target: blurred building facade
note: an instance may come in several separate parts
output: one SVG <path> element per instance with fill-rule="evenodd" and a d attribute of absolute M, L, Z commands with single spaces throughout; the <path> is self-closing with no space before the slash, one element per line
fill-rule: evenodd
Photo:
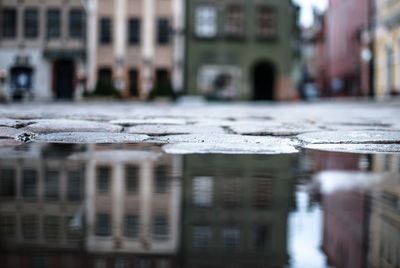
<path fill-rule="evenodd" d="M 3 0 L 0 6 L 1 15 L 0 26 L 0 56 L 1 88 L 6 97 L 18 99 L 34 97 L 38 99 L 67 98 L 72 98 L 81 90 L 80 74 L 85 71 L 85 54 L 86 46 L 85 13 L 81 0 L 61 1 L 62 0 L 48 1 L 31 0 L 27 1 Z"/>
<path fill-rule="evenodd" d="M 367 96 L 371 91 L 371 85 L 372 73 L 371 75 L 372 53 L 371 49 L 372 39 L 370 34 L 371 6 L 372 1 L 366 0 L 330 0 L 328 8 L 324 15 L 324 51 L 321 55 L 321 60 L 323 63 L 320 70 L 324 76 L 319 86 L 325 92 L 326 96 Z"/>
<path fill-rule="evenodd" d="M 392 268 L 400 266 L 400 255 L 397 253 L 400 252 L 400 180 L 399 157 L 396 155 L 375 155 L 373 158 L 374 163 L 373 168 L 373 172 L 386 172 L 383 182 L 378 187 L 374 187 L 370 194 L 372 198 L 371 207 L 371 213 L 369 226 L 370 230 L 369 238 L 368 261 L 370 267 L 388 267 Z"/>
<path fill-rule="evenodd" d="M 376 79 L 375 80 L 375 94 L 378 99 L 384 99 L 391 95 L 396 95 L 400 94 L 400 15 L 400 1 L 383 1 L 375 0 L 376 10 L 374 24 L 375 22 L 375 62 L 374 71 Z"/>
<path fill-rule="evenodd" d="M 283 167 L 293 166 L 295 162 L 295 157 L 279 156 L 264 157 L 237 155 L 233 156 L 219 155 L 187 155 L 184 160 L 184 165 L 182 195 L 183 200 L 182 217 L 182 267 L 283 267 L 288 264 L 289 260 L 287 249 L 287 224 L 289 211 L 294 199 L 294 179 L 292 170 Z"/>
<path fill-rule="evenodd" d="M 89 0 L 88 6 L 89 22 L 91 32 L 88 39 L 88 90 L 93 90 L 97 87 L 113 87 L 121 92 L 126 98 L 131 96 L 145 98 L 154 90 L 154 94 L 160 95 L 171 90 L 177 92 L 182 90 L 183 84 L 183 57 L 184 53 L 183 32 L 184 26 L 183 15 L 183 3 L 179 0 Z"/>
<path fill-rule="evenodd" d="M 186 84 L 186 93 L 190 95 L 204 95 L 214 99 L 280 100 L 290 100 L 296 96 L 295 88 L 292 78 L 292 74 L 296 56 L 295 49 L 297 38 L 297 22 L 298 8 L 290 1 L 238 1 L 226 0 L 220 1 L 186 0 L 186 66 L 185 70 Z"/>
<path fill-rule="evenodd" d="M 146 98 L 152 90 L 157 95 L 182 91 L 183 86 L 184 26 L 183 2 L 179 0 L 149 1 L 135 0 L 103 0 L 41 1 L 37 0 L 27 1 L 5 0 L 0 5 L 1 18 L 0 23 L 0 89 L 6 98 L 47 100 L 54 99 L 80 99 L 85 87 L 91 92 L 100 87 L 100 91 L 118 90 L 125 97 L 132 96 Z"/>
<path fill-rule="evenodd" d="M 163 154 L 159 150 L 145 151 L 142 145 L 56 145 L 36 144 L 31 146 L 25 146 L 22 151 L 10 150 L 0 158 L 0 264 L 4 267 L 176 267 L 179 245 L 180 211 L 180 196 L 181 157 Z"/>

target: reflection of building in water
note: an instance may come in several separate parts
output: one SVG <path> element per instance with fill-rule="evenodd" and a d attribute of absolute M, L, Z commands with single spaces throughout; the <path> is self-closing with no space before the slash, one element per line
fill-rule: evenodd
<path fill-rule="evenodd" d="M 183 231 L 182 235 L 183 257 L 182 267 L 282 267 L 288 262 L 287 245 L 287 217 L 292 197 L 293 183 L 291 170 L 287 168 L 293 166 L 293 158 L 286 156 L 263 157 L 257 156 L 236 156 L 216 155 L 210 156 L 192 155 L 185 157 L 184 163 L 183 210 Z"/>
<path fill-rule="evenodd" d="M 180 158 L 146 150 L 137 145 L 103 145 L 73 146 L 35 145 L 18 148 L 27 150 L 17 151 L 11 149 L 0 157 L 0 193 L 1 197 L 0 210 L 1 248 L 0 260 L 8 267 L 85 267 L 89 266 L 102 267 L 112 266 L 125 267 L 136 264 L 140 267 L 148 267 L 153 264 L 171 266 L 178 249 L 178 241 L 180 186 L 177 178 L 180 174 Z"/>
<path fill-rule="evenodd" d="M 367 242 L 367 235 L 366 237 L 368 216 L 366 211 L 368 199 L 364 193 L 356 190 L 351 191 L 342 191 L 329 194 L 323 194 L 322 201 L 322 207 L 324 211 L 323 242 L 322 248 L 328 258 L 328 262 L 332 264 L 336 267 L 345 268 L 365 267 L 365 261 L 366 253 L 364 248 Z"/>
<path fill-rule="evenodd" d="M 381 171 L 391 170 L 393 172 L 386 175 L 384 181 L 375 189 L 370 192 L 372 197 L 370 223 L 368 261 L 371 267 L 386 267 L 391 268 L 400 267 L 400 192 L 399 159 L 398 155 L 374 155 L 374 168 Z"/>
<path fill-rule="evenodd" d="M 86 239 L 87 251 L 95 254 L 114 253 L 157 254 L 166 258 L 160 258 L 160 263 L 171 265 L 171 255 L 177 254 L 178 246 L 179 213 L 180 191 L 180 183 L 177 179 L 180 174 L 179 157 L 141 150 L 127 151 L 109 149 L 102 146 L 91 147 L 85 155 L 79 156 L 88 159 L 86 172 L 87 180 L 86 194 L 87 198 L 87 209 L 86 220 L 87 226 Z M 123 262 L 134 261 L 127 258 Z M 97 262 L 104 262 L 101 258 Z M 142 259 L 146 262 L 151 260 Z"/>
<path fill-rule="evenodd" d="M 18 152 L 2 152 L 0 158 L 0 193 L 1 197 L 0 210 L 1 249 L 0 262 L 7 267 L 46 267 L 50 264 L 55 265 L 61 263 L 76 267 L 84 267 L 83 238 L 84 227 L 80 226 L 71 227 L 72 220 L 80 209 L 83 198 L 84 176 L 84 163 L 77 161 L 65 161 L 65 156 L 55 147 L 51 147 L 51 152 L 36 143 L 34 146 L 20 147 Z M 34 254 L 35 250 L 49 250 L 47 254 Z M 64 147 L 59 149 L 66 149 L 81 150 L 80 146 Z"/>
<path fill-rule="evenodd" d="M 400 181 L 398 173 L 398 156 L 390 155 L 375 155 L 371 157 L 360 155 L 352 155 L 360 160 L 353 163 L 358 163 L 360 169 L 367 167 L 375 173 L 356 173 L 352 172 L 332 173 L 336 176 L 344 176 L 345 180 L 335 176 L 336 181 L 341 181 L 343 185 L 346 180 L 350 181 L 360 175 L 365 183 L 362 189 L 355 184 L 351 187 L 337 184 L 343 189 L 330 193 L 323 193 L 322 206 L 324 213 L 324 234 L 322 247 L 330 262 L 337 267 L 399 267 L 400 263 L 400 220 L 399 204 L 400 188 Z M 324 180 L 319 182 L 324 184 Z"/>
<path fill-rule="evenodd" d="M 366 232 L 367 231 L 365 223 L 368 219 L 367 207 L 368 197 L 361 191 L 356 189 L 352 190 L 343 190 L 330 193 L 321 193 L 321 205 L 324 212 L 322 249 L 328 258 L 328 262 L 337 267 L 343 268 L 348 267 L 365 267 L 365 260 L 366 254 L 364 246 L 367 242 Z M 360 163 L 365 162 L 365 156 L 356 154 L 347 154 L 331 152 L 316 151 L 312 153 L 315 160 L 315 172 L 325 171 L 325 176 L 321 176 L 322 180 L 317 184 L 325 184 L 324 179 L 334 175 L 339 176 L 344 176 L 360 169 Z M 344 172 L 338 175 L 334 170 L 343 170 Z M 369 163 L 361 168 L 364 169 L 369 169 Z M 347 175 L 348 179 L 352 179 L 350 175 Z"/>

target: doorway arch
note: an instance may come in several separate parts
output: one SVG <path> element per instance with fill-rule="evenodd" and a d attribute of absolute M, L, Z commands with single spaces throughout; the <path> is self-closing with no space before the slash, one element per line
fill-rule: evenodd
<path fill-rule="evenodd" d="M 74 73 L 75 73 L 73 60 L 67 59 L 61 59 L 54 62 L 54 70 L 53 68 L 54 75 L 54 87 L 55 95 L 56 99 L 72 99 L 74 90 Z"/>
<path fill-rule="evenodd" d="M 274 65 L 268 61 L 260 61 L 255 64 L 252 71 L 253 87 L 253 100 L 274 100 L 275 98 L 274 87 L 275 89 L 275 77 L 276 73 Z"/>

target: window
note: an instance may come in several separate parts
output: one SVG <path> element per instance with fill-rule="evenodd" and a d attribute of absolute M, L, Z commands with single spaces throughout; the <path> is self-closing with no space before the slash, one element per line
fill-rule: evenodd
<path fill-rule="evenodd" d="M 124 236 L 133 238 L 138 236 L 138 216 L 128 215 L 126 216 L 125 217 L 124 232 Z"/>
<path fill-rule="evenodd" d="M 240 204 L 240 197 L 241 189 L 240 180 L 238 179 L 227 179 L 229 180 L 225 180 L 225 182 L 222 187 L 222 191 L 223 203 L 224 207 L 229 208 L 234 208 L 239 206 Z"/>
<path fill-rule="evenodd" d="M 163 194 L 167 193 L 168 189 L 169 181 L 169 177 L 168 170 L 167 166 L 157 166 L 155 169 L 155 193 L 158 194 Z"/>
<path fill-rule="evenodd" d="M 228 7 L 226 12 L 225 33 L 227 37 L 238 38 L 243 37 L 244 35 L 244 11 L 242 6 L 237 5 L 233 5 Z"/>
<path fill-rule="evenodd" d="M 96 218 L 96 235 L 101 236 L 107 236 L 111 235 L 111 222 L 110 215 L 106 214 L 98 214 Z"/>
<path fill-rule="evenodd" d="M 275 38 L 277 33 L 276 16 L 276 12 L 274 8 L 268 7 L 260 7 L 259 9 L 258 7 L 257 22 L 257 34 L 258 38 L 263 39 L 271 39 Z"/>
<path fill-rule="evenodd" d="M 61 27 L 60 10 L 56 9 L 49 9 L 47 12 L 47 22 L 46 20 L 47 26 L 47 37 L 48 39 L 55 38 L 59 38 L 60 36 Z"/>
<path fill-rule="evenodd" d="M 56 216 L 44 216 L 43 222 L 44 228 L 43 227 L 45 239 L 48 240 L 56 240 L 59 238 L 60 228 L 60 217 Z"/>
<path fill-rule="evenodd" d="M 125 171 L 125 180 L 126 178 L 125 184 L 125 188 L 128 194 L 136 194 L 138 191 L 139 170 L 140 169 L 136 166 L 126 166 Z"/>
<path fill-rule="evenodd" d="M 203 38 L 211 38 L 216 36 L 217 32 L 217 18 L 216 9 L 214 6 L 202 5 L 203 6 L 198 6 L 195 11 L 195 32 L 196 36 Z"/>
<path fill-rule="evenodd" d="M 82 10 L 78 9 L 71 9 L 69 13 L 69 34 L 70 38 L 72 38 L 79 39 L 84 37 L 85 29 L 85 22 L 84 13 Z"/>
<path fill-rule="evenodd" d="M 112 40 L 112 20 L 109 18 L 102 18 L 100 21 L 100 42 L 103 44 L 110 44 Z"/>
<path fill-rule="evenodd" d="M 15 216 L 7 215 L 1 215 L 0 218 L 0 235 L 3 237 L 12 237 L 16 235 L 16 218 Z"/>
<path fill-rule="evenodd" d="M 222 232 L 223 238 L 223 246 L 226 248 L 234 248 L 238 247 L 239 243 L 240 236 L 240 232 L 239 228 L 235 227 L 227 227 L 223 228 L 223 234 Z"/>
<path fill-rule="evenodd" d="M 83 190 L 84 192 L 83 185 L 84 177 L 83 175 L 83 171 L 79 170 L 80 171 L 70 171 L 68 172 L 67 191 L 67 199 L 70 201 L 78 201 L 82 200 L 83 196 Z"/>
<path fill-rule="evenodd" d="M 34 239 L 37 237 L 39 228 L 39 223 L 38 216 L 36 215 L 24 215 L 22 218 L 22 233 L 24 238 L 29 239 Z"/>
<path fill-rule="evenodd" d="M 197 249 L 204 249 L 210 247 L 211 239 L 211 228 L 208 226 L 194 226 L 193 229 L 193 247 Z"/>
<path fill-rule="evenodd" d="M 266 249 L 268 246 L 269 234 L 269 230 L 268 226 L 264 225 L 258 225 L 254 227 L 253 232 L 253 244 L 254 248 L 259 249 Z"/>
<path fill-rule="evenodd" d="M 213 201 L 213 178 L 211 177 L 195 177 L 193 181 L 193 203 L 197 206 L 205 206 L 207 207 L 212 205 Z"/>
<path fill-rule="evenodd" d="M 23 197 L 28 198 L 35 198 L 37 195 L 37 172 L 36 170 L 26 169 L 28 170 L 23 170 L 23 174 L 22 193 Z"/>
<path fill-rule="evenodd" d="M 104 167 L 97 167 L 97 189 L 99 193 L 108 193 L 110 188 L 110 184 L 111 168 L 109 167 Z"/>
<path fill-rule="evenodd" d="M 45 195 L 46 199 L 51 200 L 58 200 L 59 198 L 59 172 L 55 170 L 46 170 L 45 175 Z"/>
<path fill-rule="evenodd" d="M 273 180 L 270 178 L 255 178 L 254 188 L 253 203 L 254 207 L 263 208 L 270 206 L 272 202 L 273 196 Z"/>
<path fill-rule="evenodd" d="M 129 19 L 128 24 L 128 38 L 129 44 L 138 44 L 140 41 L 140 20 L 136 18 L 131 18 L 133 19 Z"/>
<path fill-rule="evenodd" d="M 161 238 L 159 239 L 165 238 L 168 234 L 168 220 L 166 216 L 158 216 L 153 219 L 153 236 L 155 236 L 155 238 Z"/>
<path fill-rule="evenodd" d="M 29 8 L 25 10 L 24 15 L 24 36 L 27 38 L 34 38 L 38 37 L 39 31 L 39 18 L 38 9 Z"/>
<path fill-rule="evenodd" d="M 0 170 L 0 196 L 2 197 L 6 197 L 11 198 L 9 197 L 14 197 L 16 193 L 15 176 L 15 170 L 10 168 L 5 168 Z"/>
<path fill-rule="evenodd" d="M 137 96 L 139 95 L 138 88 L 138 75 L 139 77 L 138 70 L 136 69 L 133 69 L 129 70 L 129 81 L 130 95 L 133 96 Z"/>
<path fill-rule="evenodd" d="M 16 37 L 17 25 L 17 14 L 16 9 L 6 8 L 4 8 L 1 15 L 2 15 L 1 25 L 2 25 L 1 31 L 2 33 L 2 37 L 7 38 L 14 38 Z"/>
<path fill-rule="evenodd" d="M 71 217 L 66 217 L 65 219 L 64 217 L 66 229 L 66 234 L 67 240 L 72 242 L 82 240 L 83 236 L 83 230 L 82 221 L 81 221 L 77 224 L 73 222 L 75 218 Z"/>
<path fill-rule="evenodd" d="M 162 18 L 160 19 L 158 19 L 157 26 L 158 31 L 157 32 L 157 43 L 161 45 L 164 45 L 169 43 L 170 35 L 169 23 L 168 19 Z"/>

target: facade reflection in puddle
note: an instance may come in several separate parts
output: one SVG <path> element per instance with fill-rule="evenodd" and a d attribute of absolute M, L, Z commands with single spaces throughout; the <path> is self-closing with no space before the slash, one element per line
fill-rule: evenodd
<path fill-rule="evenodd" d="M 330 170 L 320 172 L 314 177 L 314 181 L 321 191 L 321 207 L 324 212 L 322 248 L 326 255 L 329 263 L 336 267 L 391 267 L 395 268 L 400 266 L 400 190 L 399 157 L 395 155 L 379 155 L 368 156 L 364 155 L 328 153 L 317 152 L 315 159 L 320 159 L 329 166 L 319 165 L 320 170 Z M 345 163 L 341 163 L 334 158 L 343 157 L 347 158 Z"/>
<path fill-rule="evenodd" d="M 172 267 L 176 260 L 179 245 L 180 197 L 181 157 L 147 150 L 146 146 L 124 145 L 119 146 L 103 145 L 71 146 L 32 144 L 25 150 L 2 155 L 1 164 L 1 242 L 2 251 L 1 262 L 8 267 L 110 267 L 128 267 L 135 264 L 141 267 L 149 267 L 154 263 L 163 267 Z"/>
<path fill-rule="evenodd" d="M 306 267 L 326 267 L 330 263 L 337 267 L 398 267 L 400 247 L 400 181 L 397 168 L 400 160 L 393 156 L 377 155 L 371 156 L 363 155 L 314 152 L 298 155 L 261 156 L 245 155 L 170 155 L 163 153 L 160 147 L 147 144 L 129 145 L 77 145 L 30 144 L 19 147 L 2 149 L 0 155 L 0 264 L 5 267 Z M 299 216 L 308 218 L 303 227 L 298 229 Z M 337 188 L 327 191 L 326 185 L 333 185 Z M 304 263 L 304 256 L 311 256 L 312 260 Z M 319 248 L 323 249 L 327 257 L 327 262 Z"/>

